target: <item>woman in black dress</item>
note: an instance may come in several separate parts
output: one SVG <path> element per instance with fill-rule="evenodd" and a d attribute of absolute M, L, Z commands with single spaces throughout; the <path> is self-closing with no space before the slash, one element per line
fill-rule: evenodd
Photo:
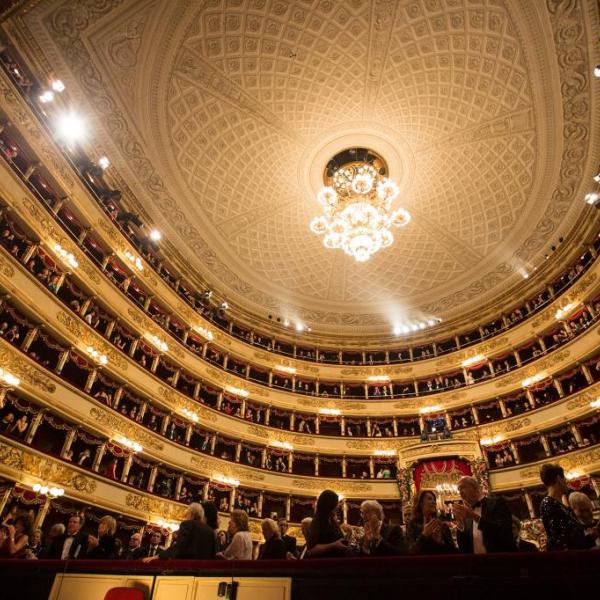
<path fill-rule="evenodd" d="M 117 525 L 116 520 L 112 517 L 107 515 L 101 518 L 98 524 L 98 537 L 89 535 L 88 540 L 88 550 L 86 556 L 89 559 L 113 559 L 117 558 L 117 548 L 115 542 L 115 537 Z"/>
<path fill-rule="evenodd" d="M 582 524 L 577 518 L 571 508 L 563 503 L 563 497 L 567 495 L 569 491 L 563 468 L 555 464 L 544 464 L 540 471 L 540 477 L 547 489 L 547 494 L 542 500 L 540 506 L 540 515 L 548 538 L 547 550 L 568 550 L 587 549 L 594 546 L 597 533 L 586 535 Z"/>
<path fill-rule="evenodd" d="M 262 531 L 265 541 L 265 543 L 261 546 L 258 558 L 261 559 L 284 559 L 287 557 L 286 546 L 281 537 L 279 525 L 272 519 L 266 517 L 261 524 Z"/>
<path fill-rule="evenodd" d="M 456 548 L 448 525 L 438 518 L 437 506 L 435 492 L 428 490 L 421 490 L 415 499 L 412 517 L 407 526 L 407 539 L 409 547 L 409 553 L 416 554 L 439 554 L 456 552 Z"/>
<path fill-rule="evenodd" d="M 311 525 L 307 542 L 307 551 L 304 558 L 327 557 L 341 557 L 348 556 L 350 552 L 349 544 L 340 528 L 336 513 L 338 508 L 339 500 L 338 496 L 333 490 L 324 490 L 320 495 L 317 501 L 315 512 Z"/>

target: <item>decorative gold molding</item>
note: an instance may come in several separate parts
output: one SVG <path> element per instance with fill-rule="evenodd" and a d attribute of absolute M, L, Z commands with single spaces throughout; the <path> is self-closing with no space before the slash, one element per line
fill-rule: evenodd
<path fill-rule="evenodd" d="M 47 393 L 52 394 L 56 392 L 56 386 L 43 370 L 30 364 L 26 358 L 15 350 L 5 341 L 1 339 L 0 346 L 0 361 L 6 369 L 28 384 L 37 388 Z"/>
<path fill-rule="evenodd" d="M 316 490 L 333 489 L 338 493 L 349 495 L 353 493 L 362 493 L 372 491 L 373 488 L 371 484 L 354 482 L 345 480 L 326 479 L 320 478 L 313 479 L 294 479 L 291 485 L 292 489 L 295 488 L 307 490 Z"/>
<path fill-rule="evenodd" d="M 117 415 L 100 408 L 92 407 L 90 410 L 90 414 L 96 422 L 109 428 L 115 434 L 120 434 L 127 438 L 138 442 L 143 446 L 151 448 L 158 451 L 163 451 L 165 447 L 163 443 L 156 440 L 153 435 L 145 431 L 143 427 L 133 422 L 129 422 Z"/>
<path fill-rule="evenodd" d="M 186 508 L 177 503 L 158 499 L 133 493 L 128 493 L 125 500 L 126 506 L 131 508 L 138 512 L 143 513 L 149 516 L 151 515 L 160 516 L 161 518 L 173 521 L 182 521 L 185 515 Z"/>
<path fill-rule="evenodd" d="M 205 476 L 210 477 L 217 473 L 247 481 L 265 481 L 265 475 L 261 473 L 256 472 L 252 469 L 232 464 L 228 464 L 224 461 L 219 461 L 215 458 L 190 456 L 190 460 L 193 465 L 204 471 Z"/>

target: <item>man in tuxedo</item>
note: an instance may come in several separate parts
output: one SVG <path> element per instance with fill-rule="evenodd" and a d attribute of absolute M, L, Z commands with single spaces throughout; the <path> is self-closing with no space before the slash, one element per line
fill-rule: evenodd
<path fill-rule="evenodd" d="M 88 535 L 81 530 L 83 523 L 83 515 L 75 513 L 70 516 L 67 525 L 66 532 L 53 540 L 45 558 L 69 560 L 81 557 L 85 557 L 88 545 Z"/>
<path fill-rule="evenodd" d="M 204 521 L 204 510 L 201 504 L 197 503 L 192 503 L 188 507 L 185 518 L 180 524 L 176 540 L 168 549 L 159 551 L 158 555 L 146 557 L 142 559 L 146 563 L 158 558 L 165 559 L 213 559 L 215 556 L 215 533 Z"/>
<path fill-rule="evenodd" d="M 278 524 L 280 529 L 281 537 L 285 544 L 286 550 L 286 555 L 291 554 L 294 558 L 296 555 L 296 551 L 297 541 L 295 537 L 287 535 L 288 525 L 286 518 L 284 517 L 278 519 Z"/>
<path fill-rule="evenodd" d="M 515 552 L 515 546 L 512 534 L 512 516 L 507 503 L 502 498 L 484 495 L 478 483 L 473 477 L 465 476 L 458 481 L 458 490 L 464 504 L 455 502 L 453 506 L 453 513 L 457 523 L 457 538 L 459 550 L 464 553 L 471 553 L 480 554 L 494 552 Z"/>
<path fill-rule="evenodd" d="M 139 532 L 134 532 L 130 537 L 129 544 L 127 550 L 123 554 L 122 558 L 126 560 L 134 560 L 143 557 L 141 544 L 142 540 L 142 536 Z"/>
<path fill-rule="evenodd" d="M 584 528 L 585 535 L 595 539 L 595 546 L 600 548 L 600 525 L 598 521 L 594 519 L 593 513 L 594 509 L 593 504 L 589 497 L 584 493 L 578 491 L 570 492 L 568 499 L 569 505 Z"/>
<path fill-rule="evenodd" d="M 375 500 L 367 500 L 361 503 L 360 512 L 364 527 L 364 535 L 359 545 L 359 551 L 361 555 L 376 556 L 393 556 L 406 553 L 406 543 L 404 535 L 400 526 L 388 524 L 384 525 L 384 513 L 382 505 Z"/>
<path fill-rule="evenodd" d="M 160 532 L 155 530 L 151 532 L 149 544 L 148 544 L 140 549 L 139 554 L 136 558 L 158 557 L 160 552 L 165 549 L 161 545 L 162 536 Z"/>
<path fill-rule="evenodd" d="M 536 545 L 520 538 L 521 525 L 521 521 L 517 517 L 513 515 L 512 518 L 512 532 L 516 550 L 518 552 L 537 552 L 538 549 Z"/>

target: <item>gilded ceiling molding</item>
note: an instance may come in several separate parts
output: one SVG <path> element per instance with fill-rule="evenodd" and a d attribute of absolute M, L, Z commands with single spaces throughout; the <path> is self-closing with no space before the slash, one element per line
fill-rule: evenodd
<path fill-rule="evenodd" d="M 318 478 L 312 479 L 294 479 L 291 484 L 291 489 L 297 489 L 319 491 L 325 489 L 333 489 L 339 494 L 350 495 L 354 493 L 363 493 L 372 491 L 374 487 L 370 484 L 354 482 L 345 480 L 341 480 Z"/>
<path fill-rule="evenodd" d="M 34 366 L 19 352 L 7 343 L 3 338 L 0 342 L 0 362 L 4 368 L 21 379 L 24 382 L 46 393 L 54 394 L 56 390 L 56 386 L 52 380 L 45 373 L 43 369 Z"/>
<path fill-rule="evenodd" d="M 89 412 L 90 416 L 98 423 L 111 430 L 110 437 L 121 435 L 133 441 L 140 443 L 143 447 L 150 448 L 157 451 L 164 451 L 165 447 L 163 443 L 157 440 L 155 436 L 146 431 L 144 427 L 119 416 L 114 411 L 112 412 L 96 407 L 92 407 Z"/>
<path fill-rule="evenodd" d="M 6 278 L 10 278 L 14 277 L 15 273 L 14 269 L 10 263 L 10 259 L 0 253 L 0 273 Z"/>
<path fill-rule="evenodd" d="M 542 372 L 565 361 L 571 355 L 571 351 L 567 349 L 558 350 L 546 357 L 536 362 L 535 365 L 530 365 L 521 370 L 502 376 L 499 380 L 495 382 L 495 387 L 500 388 L 508 386 Z M 596 331 L 600 332 L 600 328 Z"/>
<path fill-rule="evenodd" d="M 171 389 L 160 386 L 158 389 L 159 396 L 165 401 L 171 405 L 170 408 L 174 410 L 179 410 L 186 409 L 197 414 L 201 420 L 201 421 L 215 423 L 217 422 L 217 416 L 214 411 L 208 409 L 197 402 L 195 402 L 178 392 Z"/>

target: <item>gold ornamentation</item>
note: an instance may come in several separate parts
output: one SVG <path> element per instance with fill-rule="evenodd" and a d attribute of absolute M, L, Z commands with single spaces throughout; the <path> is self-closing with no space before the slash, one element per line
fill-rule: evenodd
<path fill-rule="evenodd" d="M 176 503 L 157 499 L 132 493 L 127 494 L 125 502 L 127 506 L 141 513 L 152 515 L 160 516 L 164 519 L 175 521 L 180 521 L 184 519 L 186 508 Z"/>
<path fill-rule="evenodd" d="M 373 487 L 371 484 L 354 482 L 350 482 L 340 479 L 328 479 L 317 478 L 313 479 L 294 479 L 292 482 L 292 488 L 311 490 L 333 489 L 337 492 L 345 495 L 349 495 L 353 493 L 363 493 L 372 491 Z M 389 483 L 390 480 L 384 480 Z"/>
<path fill-rule="evenodd" d="M 38 388 L 47 393 L 52 394 L 56 391 L 56 386 L 50 378 L 45 374 L 43 370 L 32 365 L 24 356 L 17 352 L 5 341 L 1 339 L 0 346 L 0 361 L 5 367 L 8 370 L 21 379 L 21 381 Z"/>
<path fill-rule="evenodd" d="M 160 386 L 158 390 L 160 396 L 162 396 L 164 400 L 172 405 L 171 408 L 178 409 L 183 409 L 185 408 L 192 412 L 195 412 L 202 420 L 214 423 L 217 422 L 217 416 L 214 411 L 198 403 L 189 401 L 185 396 L 174 390 Z"/>
<path fill-rule="evenodd" d="M 12 446 L 0 442 L 0 464 L 1 464 L 7 467 L 22 471 L 24 467 L 23 451 Z"/>
<path fill-rule="evenodd" d="M 147 432 L 140 426 L 126 420 L 105 410 L 93 406 L 90 410 L 90 415 L 99 423 L 105 426 L 111 430 L 111 435 L 120 434 L 127 438 L 138 442 L 143 446 L 151 448 L 160 451 L 164 451 L 164 444 L 155 439 L 153 435 Z"/>
<path fill-rule="evenodd" d="M 204 475 L 211 477 L 216 471 L 228 477 L 232 477 L 244 481 L 265 481 L 265 475 L 252 469 L 230 464 L 225 461 L 212 458 L 191 456 L 190 460 L 193 465 L 204 471 Z"/>
<path fill-rule="evenodd" d="M 523 369 L 519 369 L 503 377 L 494 384 L 498 388 L 505 387 L 514 383 L 523 381 L 525 379 L 559 364 L 567 359 L 570 355 L 570 350 L 564 349 L 565 350 L 558 351 L 536 362 L 535 365 L 530 365 Z"/>

